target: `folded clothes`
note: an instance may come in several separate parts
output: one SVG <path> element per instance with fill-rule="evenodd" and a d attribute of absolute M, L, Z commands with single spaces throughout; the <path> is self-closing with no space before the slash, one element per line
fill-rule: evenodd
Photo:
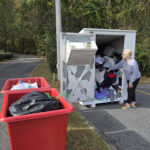
<path fill-rule="evenodd" d="M 104 79 L 105 69 L 101 70 L 103 71 L 96 70 L 95 73 L 95 80 L 100 83 L 104 81 Z"/>
<path fill-rule="evenodd" d="M 103 88 L 100 88 L 100 94 L 98 90 L 95 90 L 95 98 L 98 99 L 102 99 L 107 97 L 107 90 Z"/>
<path fill-rule="evenodd" d="M 111 102 L 113 102 L 115 99 L 115 97 L 117 94 L 114 88 L 111 86 L 108 90 L 108 97 L 109 97 Z"/>
<path fill-rule="evenodd" d="M 95 58 L 95 62 L 99 64 L 103 64 L 104 62 L 104 58 L 100 56 L 98 56 Z"/>

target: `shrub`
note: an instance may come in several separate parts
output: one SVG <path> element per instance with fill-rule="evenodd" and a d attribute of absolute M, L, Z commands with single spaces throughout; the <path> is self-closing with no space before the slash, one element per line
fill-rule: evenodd
<path fill-rule="evenodd" d="M 146 49 L 143 49 L 143 46 L 141 44 L 137 44 L 136 47 L 136 56 L 135 54 L 136 58 L 136 59 L 138 63 L 140 70 L 142 74 L 143 77 L 143 75 L 150 76 L 150 50 Z"/>
<path fill-rule="evenodd" d="M 0 50 L 0 60 L 11 59 L 13 56 L 13 54 L 9 52 L 4 52 L 4 50 Z"/>
<path fill-rule="evenodd" d="M 50 50 L 47 54 L 47 59 L 50 71 L 54 73 L 58 72 L 57 71 L 56 65 L 57 63 L 57 52 L 55 48 L 54 50 Z"/>

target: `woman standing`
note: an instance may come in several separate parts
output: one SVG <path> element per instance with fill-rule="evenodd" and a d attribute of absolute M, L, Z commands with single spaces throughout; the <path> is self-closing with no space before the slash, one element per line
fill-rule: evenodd
<path fill-rule="evenodd" d="M 126 109 L 131 107 L 136 107 L 135 98 L 135 91 L 141 76 L 141 73 L 140 73 L 138 65 L 135 59 L 131 59 L 132 53 L 133 52 L 129 49 L 125 49 L 124 51 L 123 49 L 122 58 L 123 58 L 119 63 L 112 67 L 106 72 L 108 72 L 112 70 L 115 70 L 123 68 L 124 71 L 127 79 L 128 87 L 127 89 L 128 93 L 128 98 L 125 104 L 122 108 L 122 109 Z"/>

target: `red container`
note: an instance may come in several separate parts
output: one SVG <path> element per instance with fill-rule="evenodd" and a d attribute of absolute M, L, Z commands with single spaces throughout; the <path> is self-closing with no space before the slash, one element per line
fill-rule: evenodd
<path fill-rule="evenodd" d="M 2 88 L 1 93 L 9 92 L 24 91 L 30 91 L 31 89 L 24 89 L 15 90 L 11 90 L 12 86 L 17 84 L 19 81 L 20 80 L 22 80 L 23 84 L 24 82 L 28 83 L 32 83 L 37 82 L 38 86 L 38 88 L 32 88 L 32 89 L 33 90 L 37 90 L 39 88 L 50 88 L 50 87 L 45 78 L 41 77 L 33 77 L 31 78 L 22 78 L 8 79 L 5 83 L 3 89 Z"/>
<path fill-rule="evenodd" d="M 74 110 L 72 106 L 62 97 L 59 97 L 58 99 L 62 105 L 64 109 L 50 111 L 46 112 L 37 113 L 13 117 L 13 116 L 9 117 L 7 116 L 7 112 L 8 108 L 12 103 L 16 101 L 24 95 L 28 93 L 27 90 L 23 92 L 19 91 L 15 93 L 5 93 L 4 96 L 2 107 L 1 111 L 0 122 L 6 122 L 7 124 L 11 150 L 65 150 L 66 136 L 67 122 L 68 118 L 68 114 Z M 56 89 L 37 89 L 40 91 L 44 92 L 49 93 L 50 96 L 57 97 L 59 94 Z"/>

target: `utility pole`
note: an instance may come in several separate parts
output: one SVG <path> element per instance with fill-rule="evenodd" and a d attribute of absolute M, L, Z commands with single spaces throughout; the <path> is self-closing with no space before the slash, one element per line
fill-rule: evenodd
<path fill-rule="evenodd" d="M 57 48 L 57 76 L 60 81 L 60 32 L 62 31 L 61 16 L 61 0 L 55 0 L 55 7 L 56 21 L 56 34 Z"/>

